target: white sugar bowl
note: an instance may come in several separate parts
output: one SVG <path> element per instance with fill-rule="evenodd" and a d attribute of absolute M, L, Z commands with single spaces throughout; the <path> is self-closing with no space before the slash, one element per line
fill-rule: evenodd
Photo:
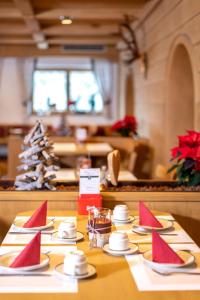
<path fill-rule="evenodd" d="M 75 223 L 72 221 L 64 221 L 62 222 L 61 222 L 58 228 L 58 237 L 63 239 L 68 238 L 75 238 L 77 234 L 77 231 Z"/>
<path fill-rule="evenodd" d="M 84 252 L 80 250 L 74 250 L 76 251 L 71 251 L 71 252 L 66 254 L 64 261 L 64 273 L 68 274 L 69 275 L 82 275 L 87 274 L 88 270 L 88 264 Z"/>
<path fill-rule="evenodd" d="M 113 212 L 113 216 L 114 220 L 116 220 L 123 221 L 128 220 L 129 216 L 129 210 L 127 206 L 128 205 L 116 205 L 114 208 Z"/>
<path fill-rule="evenodd" d="M 122 251 L 129 249 L 129 239 L 127 233 L 118 231 L 113 231 L 115 232 L 112 232 L 109 238 L 109 247 L 111 250 Z"/>

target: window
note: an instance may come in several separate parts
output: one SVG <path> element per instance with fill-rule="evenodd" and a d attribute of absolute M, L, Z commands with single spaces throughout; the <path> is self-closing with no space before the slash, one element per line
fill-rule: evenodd
<path fill-rule="evenodd" d="M 101 113 L 103 109 L 103 101 L 99 91 L 97 83 L 94 74 L 91 70 L 35 70 L 33 77 L 33 112 L 41 115 L 46 113 L 53 112 L 58 112 L 69 111 L 69 112 L 82 114 L 89 113 Z"/>

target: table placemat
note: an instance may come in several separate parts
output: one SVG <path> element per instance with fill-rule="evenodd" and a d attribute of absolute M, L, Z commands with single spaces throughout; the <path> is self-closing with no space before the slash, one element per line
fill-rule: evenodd
<path fill-rule="evenodd" d="M 147 266 L 145 265 L 141 254 L 131 255 L 125 257 L 127 261 L 133 278 L 136 283 L 138 290 L 143 291 L 162 291 L 195 290 L 200 290 L 200 275 L 179 274 L 163 275 L 156 273 Z M 195 244 L 182 244 L 176 245 L 171 244 L 172 247 L 178 249 L 187 249 L 193 251 L 196 259 L 197 267 L 195 270 L 200 272 L 200 248 Z"/>
<path fill-rule="evenodd" d="M 172 220 L 174 224 L 174 229 L 172 232 L 171 230 L 167 231 L 160 232 L 162 238 L 168 243 L 195 243 L 192 239 L 182 227 L 175 221 L 171 215 L 167 216 L 155 216 L 165 219 Z M 152 239 L 151 234 L 146 235 L 142 235 L 135 233 L 131 230 L 132 228 L 132 224 L 121 225 L 116 223 L 115 224 L 116 229 L 122 231 L 127 232 L 128 235 L 130 240 L 135 243 L 151 243 Z M 162 233 L 167 233 L 176 234 L 174 235 L 162 235 Z"/>
<path fill-rule="evenodd" d="M 58 226 L 62 221 L 66 220 L 75 222 L 75 225 L 77 222 L 76 217 L 65 217 L 55 216 L 50 218 L 55 218 L 54 224 L 54 228 L 49 230 L 48 229 L 43 232 L 42 231 L 41 240 L 41 244 L 43 245 L 47 244 L 52 245 L 57 244 L 61 245 L 72 244 L 76 244 L 76 242 L 69 242 L 57 240 L 52 238 L 52 234 L 57 231 L 58 227 Z M 24 245 L 28 243 L 32 239 L 35 234 L 36 233 L 26 233 L 16 232 L 19 230 L 16 230 L 14 225 L 12 224 L 2 243 L 2 245 L 6 244 L 7 245 L 16 244 L 20 245 Z M 30 217 L 24 216 L 18 216 L 14 219 L 17 221 L 18 220 L 26 220 Z"/>
<path fill-rule="evenodd" d="M 50 258 L 50 264 L 48 268 L 42 272 L 43 276 L 41 275 L 27 276 L 16 275 L 12 276 L 6 276 L 4 271 L 0 270 L 0 293 L 78 293 L 78 283 L 76 279 L 71 279 L 67 278 L 63 280 L 57 277 L 54 273 L 54 269 L 57 264 L 63 262 L 65 254 L 70 251 L 76 250 L 78 248 L 75 246 L 65 246 L 56 247 L 50 246 L 41 247 L 43 252 L 49 252 L 48 255 Z M 20 246 L 2 246 L 0 249 L 0 254 L 7 253 L 11 251 L 20 250 L 24 248 Z M 37 270 L 38 273 L 42 270 Z"/>

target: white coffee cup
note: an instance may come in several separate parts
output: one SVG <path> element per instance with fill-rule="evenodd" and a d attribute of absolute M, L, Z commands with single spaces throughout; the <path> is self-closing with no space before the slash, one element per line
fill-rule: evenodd
<path fill-rule="evenodd" d="M 65 256 L 64 263 L 64 273 L 71 275 L 82 275 L 87 274 L 88 270 L 88 264 L 84 252 L 80 250 L 76 250 L 69 253 Z"/>
<path fill-rule="evenodd" d="M 109 238 L 109 248 L 112 250 L 120 251 L 127 250 L 129 247 L 129 241 L 127 233 L 118 231 L 113 231 L 115 232 L 112 232 Z"/>
<path fill-rule="evenodd" d="M 127 206 L 128 205 L 116 205 L 114 208 L 113 213 L 113 217 L 115 220 L 124 221 L 128 219 L 129 217 L 129 210 Z"/>
<path fill-rule="evenodd" d="M 65 239 L 66 238 L 75 238 L 77 234 L 76 226 L 74 222 L 73 221 L 69 222 L 71 221 L 65 221 L 61 222 L 58 228 L 58 237 L 61 238 Z"/>

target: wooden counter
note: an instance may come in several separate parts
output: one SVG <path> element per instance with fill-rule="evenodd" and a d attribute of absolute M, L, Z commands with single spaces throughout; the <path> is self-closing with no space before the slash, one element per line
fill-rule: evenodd
<path fill-rule="evenodd" d="M 103 206 L 105 207 L 114 208 L 115 204 L 126 203 L 130 209 L 137 209 L 138 205 L 138 201 L 142 200 L 146 202 L 151 209 L 168 212 L 169 213 L 174 214 L 177 220 L 189 233 L 199 246 L 200 244 L 200 237 L 199 233 L 200 223 L 200 192 L 102 192 L 103 200 Z M 6 233 L 9 225 L 18 213 L 26 210 L 35 209 L 40 201 L 48 200 L 50 209 L 67 210 L 72 210 L 77 208 L 77 202 L 78 192 L 57 191 L 53 192 L 47 191 L 0 191 L 0 222 L 1 234 L 0 239 Z"/>

